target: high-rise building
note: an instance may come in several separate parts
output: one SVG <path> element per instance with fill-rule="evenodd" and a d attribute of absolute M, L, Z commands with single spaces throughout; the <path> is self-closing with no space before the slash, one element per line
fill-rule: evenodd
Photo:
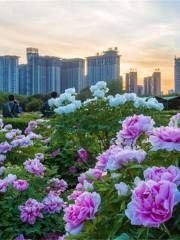
<path fill-rule="evenodd" d="M 116 48 L 112 49 L 111 47 L 109 50 L 103 52 L 103 54 L 99 54 L 99 53 L 95 56 L 87 57 L 87 81 L 89 86 L 90 86 L 97 83 L 99 81 L 106 81 L 118 80 L 120 76 L 120 56 L 118 53 L 118 49 Z"/>
<path fill-rule="evenodd" d="M 60 92 L 61 90 L 61 59 L 55 57 L 43 56 L 39 56 L 38 49 L 34 48 L 27 48 L 27 95 L 31 95 L 39 93 L 46 93 L 51 91 L 55 91 Z"/>
<path fill-rule="evenodd" d="M 19 57 L 17 56 L 0 56 L 0 91 L 14 93 L 18 93 L 19 89 L 18 72 L 18 61 Z"/>
<path fill-rule="evenodd" d="M 141 85 L 137 85 L 137 94 L 138 96 L 142 96 L 143 94 L 143 86 Z"/>
<path fill-rule="evenodd" d="M 37 92 L 38 92 L 38 62 L 39 58 L 38 49 L 36 48 L 28 48 L 26 49 L 27 57 L 27 95 L 32 95 Z"/>
<path fill-rule="evenodd" d="M 155 70 L 152 75 L 153 91 L 153 95 L 156 96 L 160 96 L 161 94 L 161 73 L 159 69 L 155 69 Z"/>
<path fill-rule="evenodd" d="M 175 85 L 175 91 L 176 93 L 180 93 L 180 58 L 176 58 L 175 56 L 175 62 L 174 71 Z"/>
<path fill-rule="evenodd" d="M 136 69 L 130 69 L 130 72 L 128 73 L 126 73 L 126 92 L 131 93 L 137 93 L 137 82 L 138 78 L 137 71 Z"/>
<path fill-rule="evenodd" d="M 62 92 L 61 87 L 61 69 L 62 63 L 60 59 L 56 57 L 46 57 L 46 89 L 46 93 L 48 92 L 57 91 L 58 93 Z"/>
<path fill-rule="evenodd" d="M 86 87 L 85 76 L 85 63 L 84 59 L 79 58 L 76 58 L 72 59 L 64 59 L 62 60 L 61 79 L 61 92 L 64 92 L 65 89 L 74 87 L 78 93 L 79 91 L 85 87 Z"/>
<path fill-rule="evenodd" d="M 130 86 L 129 77 L 129 73 L 126 73 L 125 78 L 125 90 L 128 94 L 130 91 Z"/>
<path fill-rule="evenodd" d="M 27 64 L 20 64 L 18 68 L 19 70 L 19 94 L 23 95 L 27 95 Z"/>
<path fill-rule="evenodd" d="M 147 76 L 149 77 L 144 77 L 144 95 L 147 96 L 151 96 L 152 94 L 152 76 Z"/>

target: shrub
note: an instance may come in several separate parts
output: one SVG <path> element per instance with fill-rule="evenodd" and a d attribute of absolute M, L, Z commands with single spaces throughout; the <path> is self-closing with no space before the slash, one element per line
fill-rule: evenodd
<path fill-rule="evenodd" d="M 32 98 L 29 103 L 27 103 L 26 107 L 26 111 L 31 112 L 39 111 L 41 109 L 43 102 L 41 99 Z"/>

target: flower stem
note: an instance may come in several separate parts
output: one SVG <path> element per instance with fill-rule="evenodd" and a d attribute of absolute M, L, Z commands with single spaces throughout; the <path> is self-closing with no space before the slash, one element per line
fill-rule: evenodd
<path fill-rule="evenodd" d="M 167 225 L 163 224 L 162 225 L 165 231 L 168 235 L 169 236 L 171 236 L 170 232 L 166 226 Z"/>

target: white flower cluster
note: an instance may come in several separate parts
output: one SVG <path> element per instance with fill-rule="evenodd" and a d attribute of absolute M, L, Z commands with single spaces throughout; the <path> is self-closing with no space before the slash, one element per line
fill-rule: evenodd
<path fill-rule="evenodd" d="M 122 95 L 118 94 L 116 94 L 115 97 L 111 96 L 108 96 L 107 98 L 109 102 L 109 106 L 112 107 L 116 107 L 120 105 L 122 105 L 128 101 L 132 101 L 135 108 L 143 107 L 149 109 L 155 109 L 160 111 L 163 110 L 164 107 L 163 104 L 159 103 L 155 98 L 149 98 L 146 102 L 146 99 L 144 98 L 137 97 L 135 93 L 126 93 Z"/>
<path fill-rule="evenodd" d="M 90 92 L 91 91 L 93 96 L 99 98 L 104 98 L 106 93 L 110 90 L 107 88 L 107 83 L 103 81 L 101 81 L 97 82 L 94 86 L 93 84 L 90 88 Z"/>
<path fill-rule="evenodd" d="M 55 107 L 54 111 L 58 114 L 70 113 L 75 111 L 75 110 L 80 108 L 81 106 L 81 101 L 75 99 L 75 95 L 76 93 L 74 88 L 70 88 L 65 90 L 65 93 L 61 94 L 60 97 L 57 98 L 53 100 L 48 100 L 51 102 L 48 102 L 50 106 Z"/>

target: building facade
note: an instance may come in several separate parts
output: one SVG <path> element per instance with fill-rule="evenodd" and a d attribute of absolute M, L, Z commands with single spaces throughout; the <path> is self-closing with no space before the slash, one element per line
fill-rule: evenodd
<path fill-rule="evenodd" d="M 118 50 L 117 48 L 111 49 L 111 47 L 108 51 L 104 51 L 102 55 L 98 54 L 95 56 L 87 57 L 87 82 L 89 86 L 96 84 L 99 81 L 104 81 L 106 82 L 114 80 L 118 80 L 120 76 L 120 55 L 118 54 Z"/>
<path fill-rule="evenodd" d="M 55 57 L 43 56 L 39 56 L 38 49 L 34 48 L 27 48 L 27 95 L 31 95 L 40 93 L 42 94 L 47 93 L 53 91 L 61 92 L 61 59 Z"/>
<path fill-rule="evenodd" d="M 180 93 L 180 58 L 176 58 L 175 56 L 175 61 L 174 72 L 175 86 L 175 91 L 176 93 Z"/>
<path fill-rule="evenodd" d="M 64 59 L 62 60 L 61 77 L 61 92 L 63 92 L 68 88 L 75 88 L 77 92 L 80 92 L 80 90 L 86 87 L 85 70 L 85 63 L 84 59 L 79 58 L 76 58 L 72 59 Z"/>
<path fill-rule="evenodd" d="M 18 93 L 19 91 L 18 71 L 18 61 L 19 57 L 17 56 L 0 56 L 0 91 L 14 93 Z"/>
<path fill-rule="evenodd" d="M 160 96 L 161 94 L 161 73 L 159 69 L 157 69 L 153 72 L 152 76 L 153 90 L 153 95 L 156 96 Z"/>
<path fill-rule="evenodd" d="M 145 77 L 144 80 L 144 95 L 147 96 L 151 96 L 153 94 L 152 91 L 152 76 L 147 76 L 149 77 Z"/>
<path fill-rule="evenodd" d="M 137 82 L 138 78 L 137 71 L 136 69 L 131 69 L 129 73 L 126 73 L 126 92 L 129 93 L 137 93 Z"/>
<path fill-rule="evenodd" d="M 27 95 L 27 64 L 20 64 L 18 68 L 19 70 L 19 94 L 22 95 Z"/>

